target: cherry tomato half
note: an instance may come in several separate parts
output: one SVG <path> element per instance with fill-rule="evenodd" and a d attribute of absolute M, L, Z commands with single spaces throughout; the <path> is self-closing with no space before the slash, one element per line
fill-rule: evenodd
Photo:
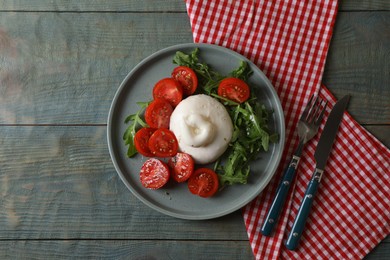
<path fill-rule="evenodd" d="M 149 148 L 148 144 L 150 136 L 156 131 L 156 129 L 147 127 L 144 127 L 137 131 L 134 137 L 134 144 L 137 151 L 141 154 L 148 157 L 152 157 L 153 155 Z"/>
<path fill-rule="evenodd" d="M 160 80 L 155 84 L 155 85 L 153 89 L 153 97 L 154 99 L 161 98 L 167 100 L 171 105 L 173 107 L 177 106 L 183 98 L 183 89 L 179 82 L 171 78 L 165 78 Z"/>
<path fill-rule="evenodd" d="M 164 128 L 159 128 L 161 129 L 158 129 L 153 133 L 149 139 L 148 145 L 150 150 L 154 156 L 159 157 L 170 157 L 175 156 L 178 151 L 178 142 L 173 132 L 168 129 Z"/>
<path fill-rule="evenodd" d="M 158 159 L 154 158 L 149 158 L 151 159 L 146 160 L 144 164 L 142 166 L 140 172 L 140 179 L 141 183 L 145 188 L 152 189 L 156 189 L 160 188 L 166 184 L 168 182 L 170 174 L 169 171 L 167 164 Z"/>
<path fill-rule="evenodd" d="M 188 187 L 191 193 L 197 195 L 201 197 L 208 197 L 212 196 L 217 192 L 219 185 L 218 177 L 216 173 L 212 170 L 208 168 L 199 168 L 192 174 L 188 181 Z"/>
<path fill-rule="evenodd" d="M 189 179 L 192 174 L 194 170 L 194 161 L 191 155 L 190 155 L 186 153 L 177 153 L 175 156 L 170 158 L 168 162 L 168 165 L 171 170 L 171 175 L 177 183 L 178 182 L 184 182 Z"/>
<path fill-rule="evenodd" d="M 145 111 L 145 120 L 148 125 L 152 128 L 168 128 L 169 126 L 170 117 L 173 111 L 173 109 L 171 105 L 170 105 L 168 101 L 159 98 L 152 101 L 148 106 Z"/>
<path fill-rule="evenodd" d="M 196 73 L 191 68 L 184 66 L 178 66 L 173 70 L 171 75 L 173 79 L 174 79 L 179 82 L 183 89 L 184 95 L 188 96 L 193 94 L 195 91 L 198 85 L 198 79 Z"/>
<path fill-rule="evenodd" d="M 230 77 L 230 78 L 223 79 L 220 83 L 218 89 L 218 95 L 239 103 L 243 103 L 244 102 L 249 98 L 250 94 L 250 89 L 247 83 L 241 79 L 235 78 Z"/>

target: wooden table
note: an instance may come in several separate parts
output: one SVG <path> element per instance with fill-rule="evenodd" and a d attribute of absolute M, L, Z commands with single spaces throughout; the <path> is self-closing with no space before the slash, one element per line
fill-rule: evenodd
<path fill-rule="evenodd" d="M 163 215 L 146 206 L 132 195 L 119 178 L 109 156 L 106 138 L 106 121 L 112 98 L 122 80 L 135 65 L 153 52 L 175 44 L 192 42 L 191 29 L 183 0 L 144 0 L 140 1 L 118 0 L 105 1 L 53 0 L 2 0 L 0 6 L 0 223 L 0 258 L 16 259 L 21 258 L 74 258 L 177 259 L 249 259 L 253 258 L 240 211 L 218 219 L 205 221 L 186 221 Z M 341 3 L 327 62 L 323 81 L 337 98 L 349 93 L 353 96 L 349 108 L 350 114 L 390 148 L 390 1 L 359 1 L 348 0 Z M 390 259 L 390 239 L 386 238 L 366 259 Z"/>

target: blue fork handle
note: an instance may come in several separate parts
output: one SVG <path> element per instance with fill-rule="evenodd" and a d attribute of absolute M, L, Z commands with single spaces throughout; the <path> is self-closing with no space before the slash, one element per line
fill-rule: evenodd
<path fill-rule="evenodd" d="M 322 176 L 323 170 L 316 169 L 308 185 L 304 196 L 297 214 L 294 221 L 292 228 L 288 236 L 286 243 L 286 247 L 290 250 L 294 250 L 297 248 L 307 220 L 308 216 L 309 216 L 313 201 L 317 192 L 318 187 Z"/>
<path fill-rule="evenodd" d="M 300 157 L 294 155 L 290 162 L 289 166 L 285 171 L 282 179 L 278 186 L 276 194 L 261 229 L 261 233 L 266 236 L 271 236 L 273 229 L 276 224 L 279 217 L 281 211 L 284 206 L 285 202 L 295 175 L 296 169 L 299 163 Z"/>

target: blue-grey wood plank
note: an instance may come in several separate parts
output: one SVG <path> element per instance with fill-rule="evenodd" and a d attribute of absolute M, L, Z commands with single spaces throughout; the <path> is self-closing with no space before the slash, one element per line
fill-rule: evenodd
<path fill-rule="evenodd" d="M 352 98 L 348 110 L 359 123 L 368 124 L 388 124 L 390 121 L 390 12 L 355 12 L 351 13 L 340 13 L 337 18 L 326 63 L 323 79 L 324 84 L 339 98 L 348 93 L 352 95 Z"/>
<path fill-rule="evenodd" d="M 108 1 L 102 0 L 87 1 L 71 0 L 66 1 L 60 0 L 3 0 L 0 7 L 0 11 L 69 11 L 78 12 L 76 11 L 89 12 L 95 11 L 104 12 L 154 12 L 159 11 L 186 12 L 184 0 L 129 0 L 131 1 L 115 0 Z M 339 4 L 339 9 L 342 11 L 371 10 L 390 10 L 390 2 L 387 0 L 358 0 L 341 0 Z"/>
<path fill-rule="evenodd" d="M 4 239 L 144 239 L 167 239 L 232 240 L 248 240 L 240 210 L 220 219 L 205 221 L 188 221 L 166 216 L 144 205 L 127 189 L 118 176 L 108 154 L 105 126 L 0 126 L 0 241 Z"/>
<path fill-rule="evenodd" d="M 188 240 L 221 241 L 221 247 L 228 241 L 247 241 L 247 236 L 240 210 L 220 219 L 204 221 L 189 221 L 177 219 L 163 215 L 147 207 L 132 195 L 118 177 L 110 160 L 107 149 L 105 126 L 0 126 L 0 209 L 0 240 L 61 240 L 65 239 L 80 240 L 113 239 L 136 240 Z M 380 255 L 390 247 L 381 245 L 375 252 Z M 389 238 L 382 243 L 389 244 Z"/>
<path fill-rule="evenodd" d="M 62 241 L 20 241 L 10 242 L 8 241 L 0 243 L 0 259 L 52 259 L 56 258 L 65 259 L 115 259 L 158 260 L 189 259 L 199 260 L 200 259 L 226 260 L 224 259 L 247 260 L 253 259 L 252 251 L 247 241 L 194 241 L 144 240 L 135 241 L 131 240 L 101 240 L 97 241 L 83 240 L 66 240 Z"/>
<path fill-rule="evenodd" d="M 364 259 L 365 260 L 388 260 L 390 257 L 390 236 L 387 237 L 369 253 Z"/>
<path fill-rule="evenodd" d="M 120 181 L 109 159 L 105 138 L 105 121 L 108 106 L 117 87 L 128 71 L 143 58 L 157 50 L 173 44 L 193 41 L 183 1 L 140 0 L 134 1 L 115 0 L 111 1 L 10 0 L 3 0 L 0 6 L 0 142 L 0 258 L 80 258 L 173 259 L 178 258 L 207 259 L 211 255 L 216 259 L 252 259 L 241 215 L 239 211 L 221 219 L 197 222 L 178 220 L 158 213 L 139 202 Z M 345 0 L 339 3 L 339 13 L 324 76 L 324 82 L 337 97 L 349 91 L 354 97 L 349 110 L 354 117 L 389 147 L 389 16 L 390 8 L 390 2 L 386 0 L 363 1 Z M 388 259 L 390 254 L 390 238 L 388 237 L 364 259 Z M 3 124 L 25 124 L 21 126 L 7 126 Z M 55 126 L 35 124 L 60 124 Z M 94 92 L 89 91 L 93 85 Z"/>
<path fill-rule="evenodd" d="M 112 0 L 108 1 L 104 0 L 83 1 L 77 0 L 70 0 L 66 1 L 60 0 L 2 0 L 0 7 L 0 11 L 48 11 L 53 12 L 57 11 L 64 12 L 185 12 L 185 3 L 181 0 L 130 0 L 126 1 L 122 0 Z"/>
<path fill-rule="evenodd" d="M 23 240 L 21 241 L 3 241 L 0 244 L 0 259 L 51 259 L 55 258 L 66 259 L 127 259 L 147 260 L 156 259 L 161 260 L 184 259 L 240 259 L 247 260 L 254 259 L 248 241 L 181 241 L 159 240 L 37 240 Z M 390 242 L 388 238 L 365 257 L 364 260 L 387 260 L 390 254 Z"/>
<path fill-rule="evenodd" d="M 347 11 L 373 11 L 384 10 L 389 11 L 390 9 L 390 1 L 386 0 L 358 0 L 360 1 L 352 0 L 340 0 L 339 3 L 339 10 L 344 12 Z"/>
<path fill-rule="evenodd" d="M 381 142 L 387 147 L 390 148 L 390 124 L 386 124 L 384 125 L 364 125 L 364 129 L 365 128 L 371 133 Z"/>
<path fill-rule="evenodd" d="M 129 71 L 144 58 L 156 51 L 168 46 L 192 41 L 191 31 L 187 14 L 181 13 L 133 14 L 47 13 L 3 13 L 0 17 L 2 44 L 0 51 L 0 65 L 2 69 L 0 76 L 0 124 L 105 124 L 111 101 L 119 85 Z M 349 109 L 352 115 L 362 124 L 387 124 L 390 120 L 390 92 L 389 45 L 390 12 L 355 12 L 339 14 L 324 74 L 324 83 L 337 97 L 349 92 L 353 96 Z"/>
<path fill-rule="evenodd" d="M 192 36 L 187 14 L 169 14 L 165 13 L 151 14 L 120 14 L 30 13 L 3 13 L 0 17 L 0 34 L 2 47 L 0 49 L 0 65 L 2 69 L 0 75 L 0 124 L 15 124 L 26 123 L 31 124 L 106 123 L 109 107 L 116 90 L 129 71 L 135 67 L 140 61 L 158 50 L 176 44 L 192 42 Z"/>

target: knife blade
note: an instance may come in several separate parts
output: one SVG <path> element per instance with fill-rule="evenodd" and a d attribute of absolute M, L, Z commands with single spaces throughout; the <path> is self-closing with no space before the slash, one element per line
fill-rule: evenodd
<path fill-rule="evenodd" d="M 346 95 L 335 104 L 329 115 L 323 130 L 314 155 L 316 162 L 316 166 L 314 172 L 306 190 L 291 230 L 286 241 L 286 247 L 290 250 L 295 250 L 299 243 L 307 219 L 320 182 L 330 153 L 335 139 L 345 110 L 349 102 L 350 95 Z"/>

